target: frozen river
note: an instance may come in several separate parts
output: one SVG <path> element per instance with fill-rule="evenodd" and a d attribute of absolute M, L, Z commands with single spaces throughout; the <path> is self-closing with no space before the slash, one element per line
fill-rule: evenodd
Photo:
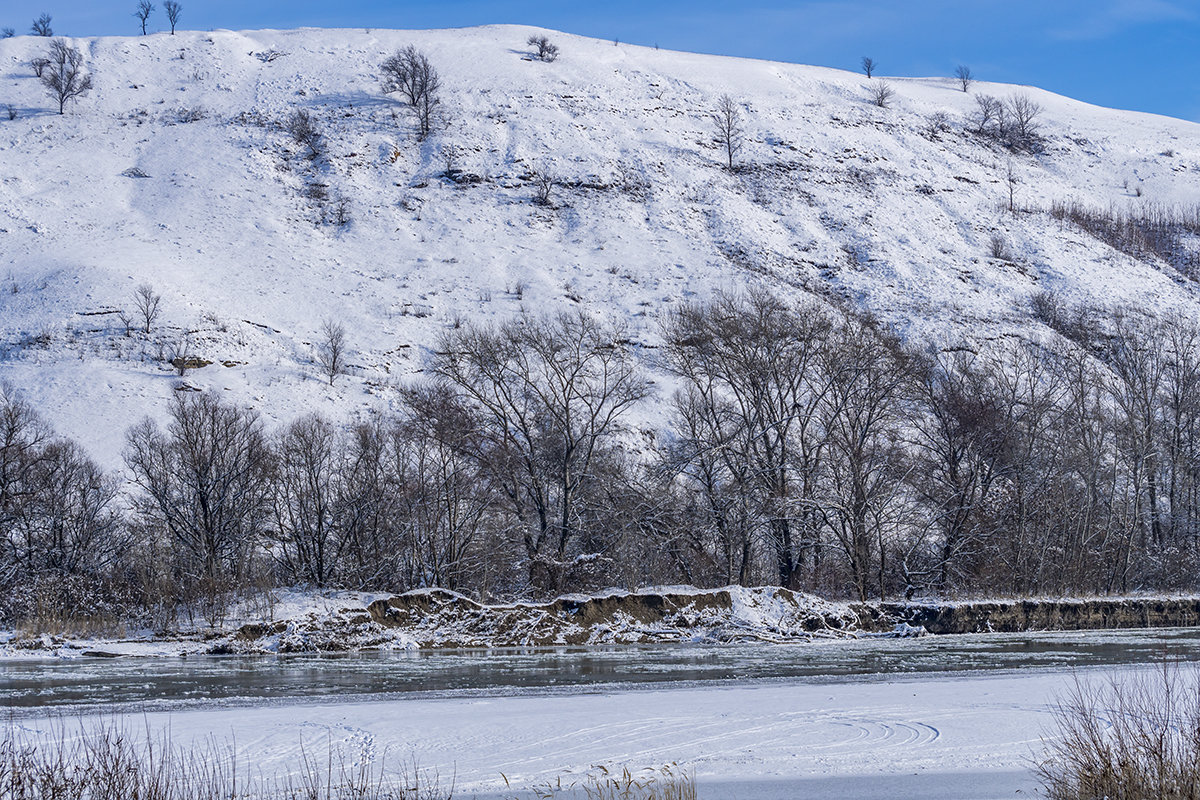
<path fill-rule="evenodd" d="M 263 771 L 293 767 L 301 752 L 332 746 L 361 758 L 410 759 L 455 779 L 458 797 L 531 796 L 508 789 L 577 778 L 596 765 L 646 767 L 676 762 L 695 770 L 702 800 L 973 798 L 1030 797 L 1036 788 L 1029 768 L 1050 722 L 1049 707 L 1077 673 L 1092 679 L 1116 671 L 1140 670 L 1165 654 L 1200 662 L 1200 632 L 1190 629 L 1144 631 L 933 637 L 791 645 L 670 646 L 563 650 L 385 654 L 330 657 L 34 660 L 0 663 L 0 689 L 12 723 L 35 732 L 49 730 L 48 715 L 120 715 L 139 727 L 170 728 L 176 742 L 233 739 L 244 756 Z"/>
<path fill-rule="evenodd" d="M 931 673 L 1003 673 L 1146 664 L 1168 653 L 1185 660 L 1200 661 L 1200 627 L 1151 630 L 974 635 L 891 639 L 836 640 L 786 645 L 674 645 L 526 650 L 485 650 L 276 656 L 190 656 L 186 658 L 91 658 L 0 661 L 0 702 L 8 709 L 110 705 L 141 709 L 173 709 L 181 707 L 406 695 L 445 696 L 633 689 L 651 684 L 714 685 L 759 682 L 876 682 Z"/>

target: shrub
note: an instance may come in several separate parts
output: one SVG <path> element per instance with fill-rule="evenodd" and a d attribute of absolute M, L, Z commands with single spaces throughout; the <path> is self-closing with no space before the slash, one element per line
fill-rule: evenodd
<path fill-rule="evenodd" d="M 1025 94 L 1013 96 L 1004 101 L 989 95 L 976 95 L 976 109 L 971 119 L 976 133 L 992 139 L 1014 151 L 1035 152 L 1041 150 L 1044 140 L 1040 133 L 1040 119 L 1043 109 Z"/>
<path fill-rule="evenodd" d="M 996 234 L 991 237 L 989 251 L 992 258 L 1007 261 L 1011 260 L 1011 256 L 1009 251 L 1007 242 L 1003 236 Z"/>
<path fill-rule="evenodd" d="M 886 82 L 881 80 L 873 84 L 869 91 L 871 99 L 874 105 L 881 108 L 887 108 L 894 97 L 894 91 L 891 86 Z"/>
<path fill-rule="evenodd" d="M 6 798 L 36 798 L 46 800 L 141 798 L 160 800 L 191 798 L 224 798 L 228 800 L 348 800 L 449 800 L 454 794 L 453 781 L 445 785 L 438 773 L 413 764 L 385 765 L 386 759 L 361 759 L 330 744 L 326 755 L 315 757 L 303 748 L 295 774 L 264 773 L 251 768 L 233 744 L 211 740 L 204 744 L 185 747 L 173 743 L 169 732 L 136 732 L 115 719 L 72 726 L 62 722 L 50 723 L 42 736 L 28 733 L 24 727 L 9 723 L 0 739 L 0 781 Z"/>
<path fill-rule="evenodd" d="M 1036 767 L 1049 800 L 1089 800 L 1100 797 L 1109 800 L 1200 800 L 1200 673 L 1166 662 L 1152 674 L 1116 677 L 1103 684 L 1078 679 L 1053 708 L 1057 736 L 1045 741 L 1045 759 Z"/>
<path fill-rule="evenodd" d="M 949 115 L 943 111 L 939 111 L 930 115 L 926 120 L 926 134 L 931 139 L 936 139 L 941 133 L 948 132 L 951 128 Z"/>
<path fill-rule="evenodd" d="M 552 206 L 552 193 L 557 181 L 554 175 L 550 172 L 544 169 L 537 169 L 532 172 L 531 177 L 532 186 L 534 191 L 534 200 L 535 204 L 543 206 Z"/>
<path fill-rule="evenodd" d="M 535 57 L 546 62 L 553 62 L 559 56 L 559 50 L 558 46 L 554 44 L 544 35 L 531 35 L 527 41 L 527 44 L 533 47 Z"/>
<path fill-rule="evenodd" d="M 308 150 L 309 158 L 315 160 L 321 156 L 321 141 L 323 136 L 314 117 L 305 109 L 296 109 L 285 122 L 285 129 L 296 143 L 304 145 Z"/>

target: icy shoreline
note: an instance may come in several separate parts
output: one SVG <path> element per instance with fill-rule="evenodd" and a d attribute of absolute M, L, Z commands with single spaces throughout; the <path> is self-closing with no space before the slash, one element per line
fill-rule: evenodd
<path fill-rule="evenodd" d="M 215 627 L 185 626 L 166 632 L 142 631 L 119 637 L 73 637 L 0 631 L 0 659 L 59 657 L 177 656 L 195 654 L 264 654 L 476 648 L 548 647 L 675 643 L 796 642 L 882 636 L 1000 632 L 1099 630 L 1190 626 L 1200 621 L 1200 597 L 1049 598 L 952 602 L 876 603 L 835 602 L 775 587 L 727 587 L 711 590 L 677 586 L 632 591 L 609 590 L 591 595 L 566 595 L 545 603 L 481 604 L 460 594 L 440 589 L 419 590 L 399 595 L 288 590 L 276 593 L 269 608 L 240 608 Z"/>

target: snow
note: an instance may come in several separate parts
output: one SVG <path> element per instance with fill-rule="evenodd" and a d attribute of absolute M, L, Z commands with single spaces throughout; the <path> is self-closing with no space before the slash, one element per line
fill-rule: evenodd
<path fill-rule="evenodd" d="M 635 689 L 605 688 L 587 693 L 550 691 L 512 696 L 479 694 L 455 697 L 398 699 L 140 713 L 120 717 L 139 730 L 169 728 L 176 744 L 236 740 L 243 759 L 266 772 L 295 769 L 303 746 L 309 755 L 331 746 L 356 760 L 415 761 L 424 769 L 455 778 L 456 796 L 513 796 L 514 791 L 560 780 L 567 786 L 600 766 L 637 769 L 675 763 L 695 772 L 701 796 L 709 800 L 775 800 L 780 797 L 829 798 L 997 798 L 1032 793 L 1031 762 L 1052 722 L 1048 708 L 1072 678 L 1062 670 L 1018 672 L 985 676 L 894 676 L 875 682 L 770 683 Z M 39 729 L 41 717 L 18 720 L 27 729 Z"/>
<path fill-rule="evenodd" d="M 181 381 L 255 407 L 275 423 L 314 409 L 344 420 L 396 402 L 396 386 L 420 373 L 429 351 L 455 323 L 579 308 L 628 329 L 651 358 L 663 312 L 714 291 L 763 284 L 793 298 L 808 292 L 843 296 L 874 311 L 916 340 L 944 343 L 1032 330 L 1027 298 L 1042 288 L 1071 300 L 1124 301 L 1161 309 L 1196 309 L 1196 287 L 1163 267 L 1137 262 L 1040 213 L 1012 217 L 1000 209 L 1008 155 L 962 130 L 975 101 L 947 79 L 889 79 L 897 94 L 892 109 L 874 108 L 861 75 L 823 68 L 673 52 L 550 33 L 563 52 L 554 64 L 529 60 L 526 26 L 490 26 L 444 31 L 321 30 L 208 32 L 72 40 L 96 72 L 96 89 L 59 117 L 26 66 L 46 42 L 30 36 L 0 41 L 0 104 L 12 103 L 19 118 L 0 122 L 0 379 L 20 388 L 61 432 L 77 438 L 107 466 L 119 465 L 125 428 L 145 413 L 162 418 L 166 400 Z M 1170 118 L 1098 108 L 1033 88 L 978 83 L 973 92 L 1006 97 L 1022 91 L 1044 107 L 1045 154 L 1013 157 L 1020 205 L 1046 207 L 1054 200 L 1077 200 L 1093 206 L 1194 203 L 1200 167 L 1200 126 Z M 424 144 L 415 141 L 405 109 L 379 92 L 378 63 L 409 42 L 427 52 L 442 76 L 448 124 Z M 707 116 L 725 92 L 745 110 L 748 171 L 723 171 Z M 345 323 L 354 352 L 352 374 L 330 388 L 312 365 L 312 344 L 325 317 Z M 115 314 L 143 282 L 164 294 L 164 322 L 151 336 L 125 336 Z M 328 159 L 310 163 L 278 125 L 296 107 L 312 111 L 325 131 Z M 317 209 L 301 192 L 311 181 L 348 200 L 352 221 L 344 227 L 316 225 Z M 193 354 L 215 363 L 179 379 L 159 357 L 188 332 Z M 558 175 L 553 208 L 534 206 L 527 174 L 537 167 Z M 445 180 L 442 153 L 450 144 L 462 151 L 458 167 L 483 179 L 474 185 Z M 1013 264 L 986 257 L 992 235 L 1003 235 L 1020 258 Z M 953 131 L 930 138 L 925 118 L 947 111 Z M 640 410 L 648 425 L 659 424 L 663 403 Z"/>
<path fill-rule="evenodd" d="M 13 632 L 0 632 L 0 659 L 67 658 L 95 655 L 149 657 L 203 653 L 279 653 L 474 647 L 496 647 L 665 642 L 720 642 L 747 641 L 804 642 L 822 638 L 857 638 L 858 616 L 845 604 L 775 587 L 729 586 L 711 591 L 689 586 L 647 587 L 633 592 L 611 589 L 593 596 L 571 593 L 548 603 L 481 604 L 459 593 L 442 589 L 418 589 L 397 596 L 385 593 L 289 588 L 270 590 L 241 601 L 218 619 L 179 617 L 170 631 L 145 630 L 120 638 L 97 636 L 78 638 L 44 635 L 30 639 Z M 912 635 L 905 625 L 892 635 Z M 381 609 L 368 608 L 378 601 L 390 601 Z M 652 600 L 648 608 L 637 601 L 644 597 Z"/>
<path fill-rule="evenodd" d="M 229 642 L 244 625 L 281 623 L 282 630 L 263 637 L 258 643 L 258 652 L 279 652 L 307 649 L 315 651 L 324 640 L 308 640 L 310 633 L 327 634 L 344 640 L 343 650 L 359 644 L 360 627 L 352 619 L 361 615 L 372 602 L 391 597 L 386 593 L 280 587 L 235 603 L 213 628 L 200 615 L 193 619 L 181 614 L 170 631 L 132 630 L 120 637 L 97 635 L 82 637 L 42 635 L 31 640 L 12 630 L 0 630 L 0 660 L 34 660 L 48 657 L 70 659 L 94 655 L 163 658 L 209 652 Z M 387 637 L 387 641 L 367 640 L 374 650 L 412 649 L 417 644 L 398 630 Z"/>

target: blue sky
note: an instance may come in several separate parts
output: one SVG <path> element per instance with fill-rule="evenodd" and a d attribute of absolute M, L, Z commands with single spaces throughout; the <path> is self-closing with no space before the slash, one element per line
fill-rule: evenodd
<path fill-rule="evenodd" d="M 475 0 L 297 0 L 258 2 L 227 0 L 182 0 L 184 29 L 321 26 L 414 28 L 451 27 L 506 22 L 536 25 L 596 37 L 683 50 L 762 58 L 855 69 L 862 55 L 874 57 L 884 75 L 926 76 L 950 74 L 958 63 L 969 65 L 980 79 L 1035 85 L 1100 105 L 1162 113 L 1200 122 L 1200 0 L 793 0 L 691 0 L 687 2 L 643 0 L 513 0 L 504 3 Z M 138 28 L 132 16 L 135 0 L 6 0 L 0 6 L 0 25 L 27 31 L 30 20 L 45 10 L 53 15 L 55 31 L 71 35 L 134 34 Z M 160 0 L 151 25 L 165 26 Z"/>

